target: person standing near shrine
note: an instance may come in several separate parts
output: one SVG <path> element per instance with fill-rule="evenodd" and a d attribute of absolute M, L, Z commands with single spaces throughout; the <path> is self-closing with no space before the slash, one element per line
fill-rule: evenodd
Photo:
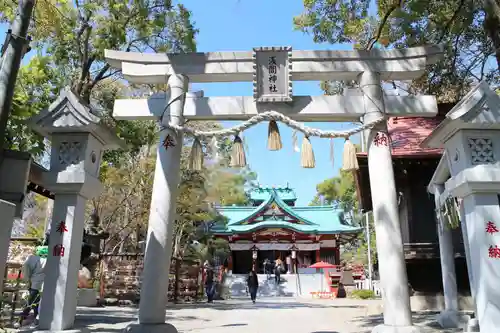
<path fill-rule="evenodd" d="M 215 292 L 215 287 L 216 287 L 214 279 L 214 272 L 212 268 L 208 265 L 206 265 L 205 272 L 205 288 L 208 301 L 208 303 L 213 303 L 214 296 Z"/>
<path fill-rule="evenodd" d="M 292 260 L 290 255 L 288 255 L 285 260 L 286 260 L 287 270 L 287 274 L 291 274 L 293 273 L 292 270 Z"/>
<path fill-rule="evenodd" d="M 44 271 L 48 254 L 48 246 L 39 246 L 36 250 L 36 254 L 28 256 L 22 268 L 22 273 L 23 279 L 28 281 L 29 293 L 28 304 L 24 309 L 20 317 L 19 326 L 22 326 L 23 321 L 27 319 L 32 309 L 33 310 L 35 319 L 34 324 L 37 325 L 38 319 L 39 306 L 45 275 Z"/>
<path fill-rule="evenodd" d="M 255 266 L 253 266 L 252 269 L 247 278 L 247 284 L 251 299 L 254 305 L 256 301 L 256 297 L 259 283 L 258 282 L 258 278 L 257 274 L 255 270 Z"/>
<path fill-rule="evenodd" d="M 283 260 L 282 262 L 281 258 L 278 258 L 275 263 L 274 273 L 275 275 L 275 283 L 279 284 L 281 280 L 280 281 L 280 276 L 282 272 L 284 269 Z"/>
<path fill-rule="evenodd" d="M 266 275 L 267 280 L 269 280 L 271 279 L 272 269 L 272 264 L 271 262 L 267 257 L 264 261 L 263 265 L 264 267 L 264 271 Z"/>

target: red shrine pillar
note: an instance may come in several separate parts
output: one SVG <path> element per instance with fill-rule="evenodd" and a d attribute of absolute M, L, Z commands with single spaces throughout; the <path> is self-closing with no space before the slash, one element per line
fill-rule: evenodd
<path fill-rule="evenodd" d="M 321 249 L 317 249 L 315 253 L 316 261 L 316 262 L 320 262 L 321 261 L 320 250 Z"/>

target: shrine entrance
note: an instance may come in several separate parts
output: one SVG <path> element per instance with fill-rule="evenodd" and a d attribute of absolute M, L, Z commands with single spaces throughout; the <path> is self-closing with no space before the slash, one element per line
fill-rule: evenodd
<path fill-rule="evenodd" d="M 252 269 L 253 261 L 252 255 L 252 251 L 248 250 L 249 251 L 234 251 L 232 254 L 232 263 L 233 265 L 232 270 L 234 274 L 248 274 L 248 272 Z M 257 265 L 257 269 L 258 268 L 262 267 L 259 265 Z"/>
<path fill-rule="evenodd" d="M 258 274 L 265 274 L 264 262 L 267 258 L 271 263 L 273 268 L 270 272 L 274 272 L 274 265 L 277 258 L 281 258 L 284 263 L 286 256 L 292 255 L 290 251 L 270 250 L 258 251 L 258 255 L 256 259 L 253 258 L 253 254 L 251 250 L 245 251 L 232 251 L 232 258 L 233 262 L 232 273 L 235 274 L 248 274 L 254 264 L 255 264 L 256 268 Z"/>
<path fill-rule="evenodd" d="M 290 127 L 303 134 L 301 150 L 301 166 L 312 169 L 315 165 L 313 149 L 309 137 L 345 140 L 343 169 L 350 171 L 357 169 L 356 150 L 348 137 L 363 131 L 368 131 L 368 159 L 379 260 L 379 267 L 383 288 L 384 310 L 384 322 L 375 332 L 413 331 L 400 226 L 390 147 L 387 138 L 386 118 L 393 116 L 433 117 L 437 112 L 436 99 L 432 96 L 386 96 L 382 89 L 382 80 L 410 80 L 423 74 L 427 65 L 435 63 L 443 54 L 441 47 L 430 46 L 402 50 L 340 51 L 294 51 L 289 47 L 271 47 L 257 48 L 249 52 L 222 52 L 199 54 L 143 54 L 106 50 L 105 57 L 110 66 L 121 70 L 125 79 L 134 84 L 168 84 L 169 90 L 166 95 L 157 95 L 147 99 L 115 100 L 114 117 L 121 120 L 158 120 L 161 127 L 154 180 L 139 311 L 139 323 L 129 326 L 130 331 L 147 329 L 144 325 L 161 325 L 166 332 L 177 332 L 174 327 L 165 323 L 165 313 L 169 266 L 172 249 L 172 238 L 177 190 L 179 179 L 181 150 L 184 136 L 192 137 L 193 143 L 189 166 L 196 171 L 203 167 L 204 143 L 216 154 L 218 141 L 230 137 L 234 140 L 231 167 L 241 167 L 247 165 L 240 133 L 260 122 L 269 121 L 268 149 L 275 150 L 281 149 L 278 122 Z M 360 84 L 355 93 L 344 96 L 292 96 L 292 86 L 294 81 L 355 80 Z M 240 82 L 253 81 L 253 97 L 203 97 L 203 92 L 188 92 L 188 83 L 213 82 Z M 191 120 L 242 120 L 241 125 L 213 132 L 202 132 L 189 127 L 184 121 Z M 304 126 L 301 122 L 318 121 L 362 122 L 357 128 L 345 131 L 325 131 Z"/>

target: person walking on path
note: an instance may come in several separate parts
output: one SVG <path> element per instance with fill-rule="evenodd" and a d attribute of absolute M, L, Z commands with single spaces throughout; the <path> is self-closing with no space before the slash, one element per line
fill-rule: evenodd
<path fill-rule="evenodd" d="M 283 261 L 279 258 L 278 258 L 275 263 L 274 273 L 275 275 L 275 283 L 278 284 L 279 284 L 281 280 L 280 279 L 281 272 L 282 272 L 284 268 L 283 265 Z"/>
<path fill-rule="evenodd" d="M 226 289 L 227 289 L 226 284 L 225 286 L 227 273 L 227 268 L 223 267 L 220 267 L 219 277 L 218 282 L 218 297 L 217 299 L 223 300 L 227 298 L 229 298 L 229 296 Z"/>
<path fill-rule="evenodd" d="M 206 267 L 205 278 L 205 288 L 208 301 L 208 303 L 213 303 L 214 296 L 215 292 L 215 287 L 216 287 L 214 279 L 214 273 L 212 268 L 208 266 Z"/>
<path fill-rule="evenodd" d="M 271 262 L 267 257 L 264 261 L 263 266 L 264 264 L 264 271 L 266 275 L 267 280 L 269 280 L 271 279 L 272 269 L 272 264 Z"/>
<path fill-rule="evenodd" d="M 23 279 L 28 281 L 29 290 L 28 305 L 24 308 L 19 321 L 19 326 L 22 326 L 23 322 L 27 319 L 32 309 L 34 313 L 34 325 L 37 325 L 38 319 L 39 305 L 41 297 L 41 293 L 45 276 L 45 272 L 44 271 L 48 253 L 48 246 L 39 246 L 36 250 L 36 255 L 29 255 L 23 265 L 22 270 L 22 275 Z"/>
<path fill-rule="evenodd" d="M 254 304 L 255 304 L 258 287 L 258 277 L 255 270 L 255 267 L 252 267 L 252 271 L 249 274 L 247 278 L 247 284 L 251 299 Z"/>

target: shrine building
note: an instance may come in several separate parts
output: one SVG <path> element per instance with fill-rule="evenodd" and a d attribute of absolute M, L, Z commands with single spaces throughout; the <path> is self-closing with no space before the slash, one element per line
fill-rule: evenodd
<path fill-rule="evenodd" d="M 268 258 L 272 263 L 279 258 L 286 263 L 286 257 L 290 256 L 298 269 L 306 268 L 315 263 L 321 261 L 336 265 L 340 263 L 339 245 L 355 238 L 362 229 L 350 225 L 343 216 L 343 211 L 332 206 L 308 206 L 300 207 L 294 206 L 297 198 L 293 189 L 289 187 L 258 187 L 248 191 L 250 206 L 221 206 L 216 209 L 225 218 L 225 222 L 214 225 L 211 230 L 215 236 L 228 240 L 231 251 L 232 274 L 244 274 L 249 272 L 254 261 L 259 273 L 263 273 L 263 261 Z"/>
<path fill-rule="evenodd" d="M 427 186 L 431 179 L 442 156 L 442 149 L 421 148 L 420 144 L 442 121 L 454 105 L 446 103 L 438 105 L 438 114 L 433 118 L 423 118 L 391 117 L 387 123 L 398 198 L 399 215 L 404 246 L 404 252 L 409 283 L 415 292 L 424 294 L 433 295 L 443 292 L 436 217 L 434 199 L 427 191 Z M 469 284 L 465 257 L 465 253 L 461 229 L 452 229 L 452 236 L 455 253 L 455 263 L 458 288 L 461 293 L 469 294 Z M 372 208 L 367 157 L 365 151 L 357 154 L 358 161 L 360 168 L 357 174 L 357 191 L 361 209 L 371 212 Z"/>

